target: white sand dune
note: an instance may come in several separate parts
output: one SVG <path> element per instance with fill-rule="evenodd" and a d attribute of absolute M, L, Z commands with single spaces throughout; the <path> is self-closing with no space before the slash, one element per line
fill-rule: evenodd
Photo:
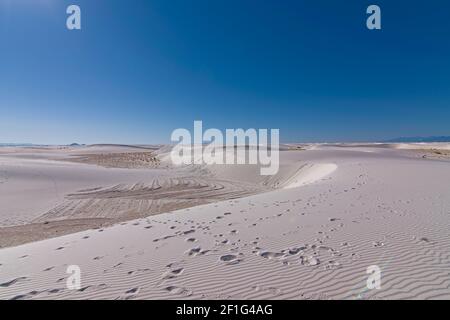
<path fill-rule="evenodd" d="M 397 149 L 415 150 L 420 149 L 435 149 L 446 150 L 450 150 L 450 143 L 443 143 L 438 142 L 440 143 L 405 143 L 393 144 L 392 146 Z"/>
<path fill-rule="evenodd" d="M 278 177 L 248 179 L 257 170 L 251 166 L 209 168 L 209 172 L 220 178 L 224 176 L 238 176 L 249 184 L 270 187 L 262 193 L 207 204 L 121 223 L 104 229 L 90 230 L 0 250 L 0 299 L 450 299 L 450 239 L 447 234 L 450 229 L 450 162 L 409 157 L 399 150 L 376 147 L 377 152 L 349 151 L 334 147 L 320 146 L 313 150 L 281 152 L 281 167 Z M 66 272 L 69 265 L 78 265 L 81 269 L 81 290 L 69 290 L 65 284 L 69 276 Z M 381 268 L 381 289 L 368 290 L 366 268 L 374 264 Z"/>
<path fill-rule="evenodd" d="M 154 170 L 108 169 L 102 167 L 45 159 L 40 156 L 35 158 L 20 158 L 16 155 L 12 157 L 0 157 L 0 172 L 3 177 L 0 184 L 0 225 L 18 225 L 31 222 L 35 218 L 65 201 L 66 195 L 85 189 L 109 186 L 117 183 L 133 184 L 139 181 L 151 181 L 164 173 Z"/>
<path fill-rule="evenodd" d="M 283 188 L 287 189 L 299 187 L 319 180 L 329 175 L 337 169 L 337 165 L 333 164 L 324 164 L 318 163 L 320 164 L 307 164 L 303 166 L 294 174 L 288 179 L 283 186 Z"/>

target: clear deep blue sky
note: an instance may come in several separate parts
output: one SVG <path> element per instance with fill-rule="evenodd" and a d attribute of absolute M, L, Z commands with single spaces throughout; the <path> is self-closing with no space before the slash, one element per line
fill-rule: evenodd
<path fill-rule="evenodd" d="M 414 1 L 350 0 L 332 1 L 310 0 L 283 1 L 207 0 L 0 0 L 0 142 L 25 142 L 49 144 L 84 143 L 156 143 L 169 141 L 172 130 L 182 127 L 191 128 L 194 120 L 203 120 L 206 127 L 227 128 L 280 128 L 282 141 L 348 141 L 377 140 L 401 136 L 450 135 L 450 2 L 446 0 Z M 366 7 L 377 3 L 382 9 L 382 31 L 370 31 L 365 27 Z M 70 4 L 80 5 L 82 12 L 82 31 L 66 30 L 66 7 Z"/>

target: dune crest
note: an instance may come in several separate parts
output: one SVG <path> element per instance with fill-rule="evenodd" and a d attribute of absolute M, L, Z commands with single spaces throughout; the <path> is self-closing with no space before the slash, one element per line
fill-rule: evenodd
<path fill-rule="evenodd" d="M 282 189 L 288 189 L 300 187 L 317 181 L 322 179 L 331 174 L 337 169 L 337 165 L 332 163 L 320 163 L 316 164 L 306 164 L 299 168 L 297 172 L 293 175 L 283 184 Z"/>

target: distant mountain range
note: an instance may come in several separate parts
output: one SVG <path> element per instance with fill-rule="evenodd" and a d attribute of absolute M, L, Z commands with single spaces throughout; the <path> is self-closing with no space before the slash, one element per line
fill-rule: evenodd
<path fill-rule="evenodd" d="M 384 142 L 396 143 L 394 142 L 404 143 L 423 142 L 423 143 L 430 142 L 450 142 L 450 136 L 432 136 L 428 137 L 401 137 L 393 139 L 382 141 Z"/>

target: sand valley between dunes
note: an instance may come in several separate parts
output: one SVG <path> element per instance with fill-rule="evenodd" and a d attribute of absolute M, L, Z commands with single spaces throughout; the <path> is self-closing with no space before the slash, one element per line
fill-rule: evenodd
<path fill-rule="evenodd" d="M 0 147 L 0 299 L 378 299 L 450 299 L 450 157 L 448 144 L 319 144 L 314 145 L 284 145 L 280 151 L 280 170 L 276 176 L 260 176 L 257 165 L 172 166 L 168 160 L 169 146 L 131 146 L 103 145 L 68 147 Z M 382 269 L 382 284 L 380 290 L 368 290 L 366 269 L 373 264 Z M 82 286 L 77 290 L 69 290 L 66 285 L 69 265 L 78 265 L 82 273 Z"/>

